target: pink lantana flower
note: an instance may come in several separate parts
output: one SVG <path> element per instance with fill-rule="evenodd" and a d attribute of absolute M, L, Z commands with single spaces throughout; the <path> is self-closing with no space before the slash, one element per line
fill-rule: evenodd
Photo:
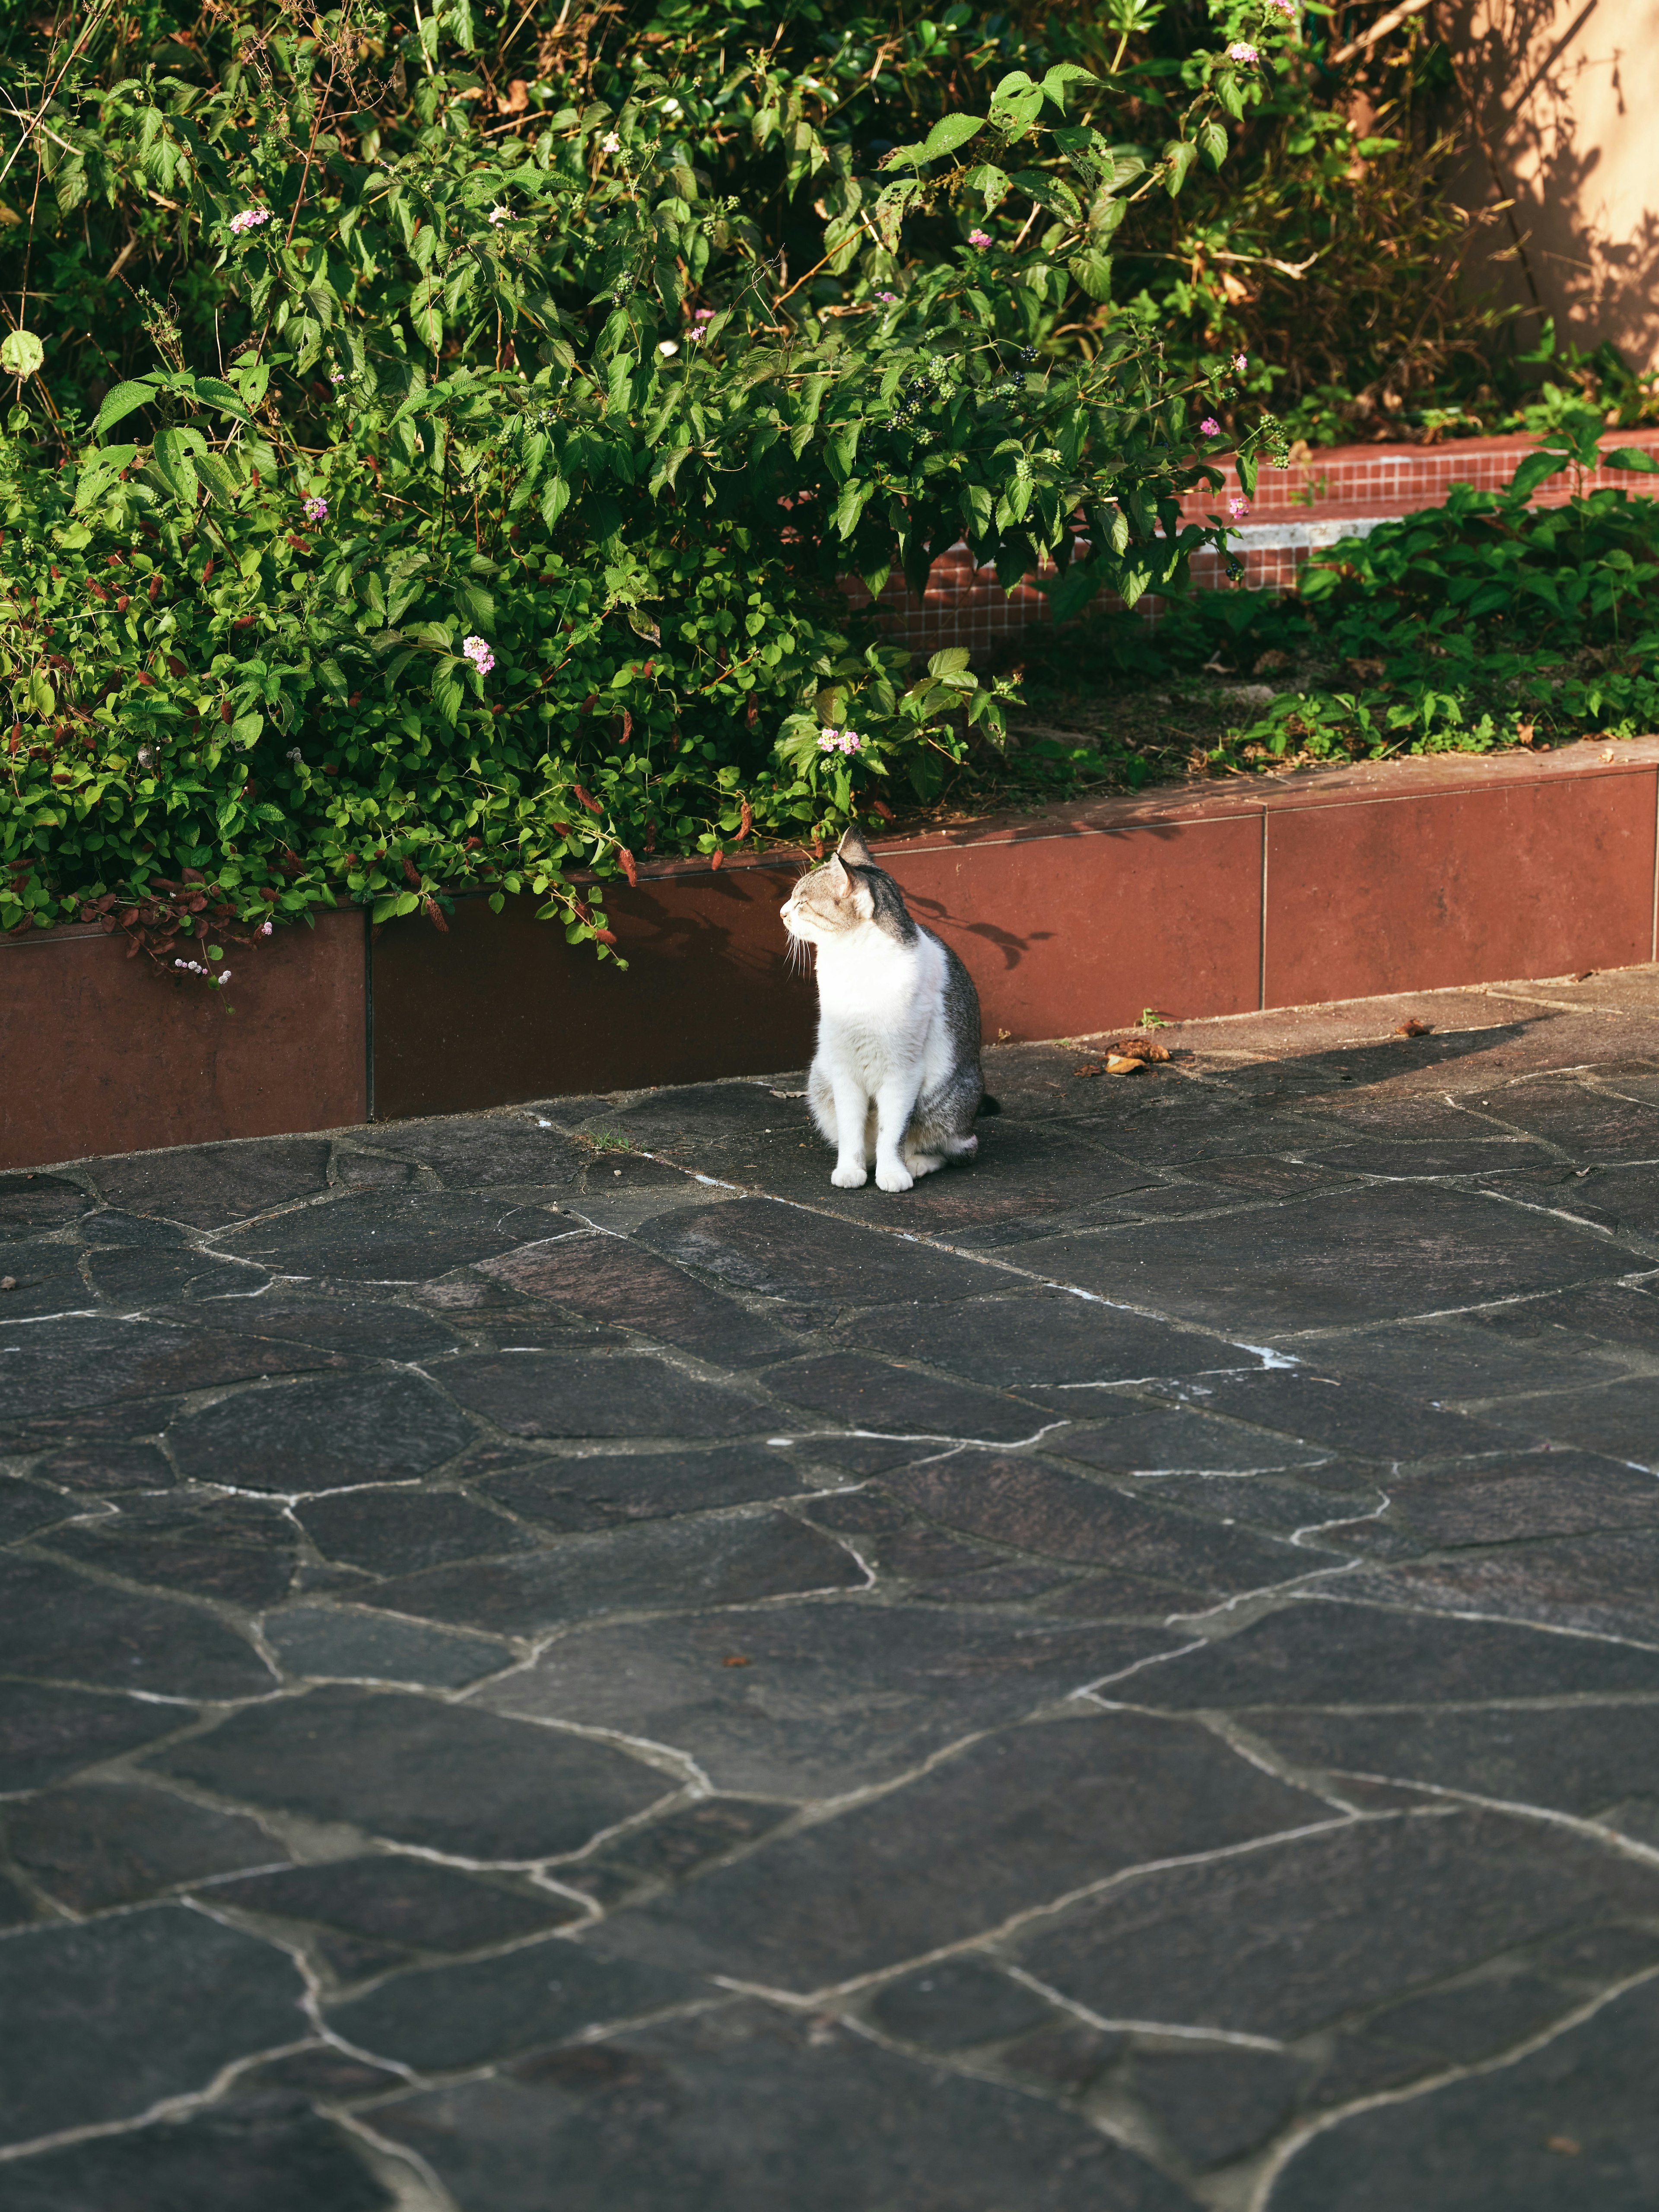
<path fill-rule="evenodd" d="M 614 155 L 620 150 L 621 143 L 619 135 L 613 131 L 605 136 L 601 143 L 601 150 L 607 155 Z"/>
<path fill-rule="evenodd" d="M 983 250 L 990 247 L 994 242 L 993 238 L 981 228 L 970 230 L 969 242 L 975 248 Z"/>
<path fill-rule="evenodd" d="M 1248 365 L 1248 356 L 1242 352 L 1233 356 L 1232 366 L 1236 372 L 1242 374 L 1246 371 Z"/>
<path fill-rule="evenodd" d="M 838 744 L 838 732 L 832 727 L 826 726 L 821 727 L 817 741 L 820 750 L 828 753 L 836 750 Z"/>
<path fill-rule="evenodd" d="M 481 676 L 488 675 L 495 665 L 495 659 L 487 641 L 478 635 L 471 634 L 464 640 L 463 653 L 473 664 Z"/>
<path fill-rule="evenodd" d="M 1251 511 L 1251 501 L 1242 495 L 1236 495 L 1229 498 L 1227 505 L 1229 516 L 1236 521 L 1248 516 Z"/>
<path fill-rule="evenodd" d="M 1220 434 L 1221 427 L 1214 416 L 1206 416 L 1199 425 L 1200 434 L 1206 437 L 1213 437 Z"/>
<path fill-rule="evenodd" d="M 306 521 L 314 524 L 325 520 L 329 512 L 328 501 L 321 495 L 313 495 L 305 500 L 302 510 Z"/>
<path fill-rule="evenodd" d="M 1226 50 L 1227 58 L 1241 65 L 1254 65 L 1260 60 L 1259 50 L 1253 45 L 1245 41 L 1234 41 Z"/>
<path fill-rule="evenodd" d="M 876 296 L 878 301 L 883 304 L 891 304 L 896 301 L 896 295 L 890 291 L 885 290 L 878 293 Z"/>
<path fill-rule="evenodd" d="M 233 234 L 240 234 L 262 226 L 270 221 L 270 210 L 262 208 L 255 208 L 239 212 L 230 219 L 229 228 Z"/>
<path fill-rule="evenodd" d="M 860 750 L 863 741 L 861 736 L 850 729 L 842 731 L 839 741 L 841 750 L 846 754 L 852 754 Z"/>

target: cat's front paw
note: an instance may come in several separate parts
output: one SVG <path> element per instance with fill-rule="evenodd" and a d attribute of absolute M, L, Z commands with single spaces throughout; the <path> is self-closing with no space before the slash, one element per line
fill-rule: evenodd
<path fill-rule="evenodd" d="M 861 1188 L 866 1185 L 867 1170 L 862 1167 L 842 1166 L 838 1165 L 832 1172 L 830 1180 L 834 1187 L 845 1189 Z"/>
<path fill-rule="evenodd" d="M 877 1167 L 876 1178 L 878 1188 L 887 1192 L 904 1192 L 913 1188 L 914 1177 L 902 1164 L 896 1161 L 889 1165 Z"/>

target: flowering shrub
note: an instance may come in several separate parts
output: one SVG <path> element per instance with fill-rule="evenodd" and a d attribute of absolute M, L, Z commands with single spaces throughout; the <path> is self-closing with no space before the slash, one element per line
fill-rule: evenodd
<path fill-rule="evenodd" d="M 465 14 L 452 9 L 403 42 L 417 77 L 412 125 L 385 143 L 372 106 L 355 106 L 356 159 L 307 79 L 283 105 L 260 76 L 228 70 L 213 88 L 137 77 L 76 101 L 70 57 L 58 97 L 89 178 L 155 177 L 216 247 L 210 283 L 229 323 L 222 373 L 197 366 L 169 310 L 150 318 L 163 366 L 115 382 L 87 431 L 15 410 L 0 456 L 0 671 L 12 708 L 0 793 L 0 927 L 97 913 L 156 948 L 234 921 L 246 931 L 349 896 L 382 918 L 441 907 L 459 887 L 534 892 L 571 937 L 611 945 L 602 886 L 650 852 L 719 853 L 755 837 L 822 840 L 900 780 L 924 799 L 972 745 L 1000 744 L 1003 686 L 981 684 L 963 651 L 938 653 L 921 673 L 852 623 L 837 576 L 924 586 L 933 558 L 961 538 L 1010 585 L 1046 561 L 1061 615 L 1099 592 L 1178 588 L 1191 551 L 1222 532 L 1179 525 L 1176 494 L 1219 477 L 1198 452 L 1193 408 L 1235 396 L 1224 362 L 1178 378 L 1134 319 L 1104 322 L 1083 351 L 1038 349 L 1060 318 L 1109 298 L 1111 236 L 1132 202 L 1223 157 L 1243 96 L 1234 64 L 1205 54 L 1176 137 L 1150 158 L 1066 116 L 1075 94 L 1108 94 L 1079 64 L 1005 76 L 983 113 L 951 112 L 865 173 L 809 121 L 801 90 L 753 59 L 726 80 L 636 72 L 626 98 L 533 113 L 520 129 L 480 131 Z M 809 257 L 794 279 L 697 158 L 738 93 L 787 162 Z M 343 99 L 371 95 L 342 34 Z"/>

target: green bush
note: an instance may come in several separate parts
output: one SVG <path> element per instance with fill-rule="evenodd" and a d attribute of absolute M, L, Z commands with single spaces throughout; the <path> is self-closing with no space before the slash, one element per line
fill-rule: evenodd
<path fill-rule="evenodd" d="M 1164 609 L 1155 634 L 1125 618 L 1110 618 L 1097 643 L 1102 659 L 1133 679 L 1267 677 L 1281 688 L 1264 713 L 1230 732 L 1208 763 L 1220 770 L 1565 742 L 1598 733 L 1623 737 L 1659 728 L 1659 501 L 1609 489 L 1538 508 L 1528 503 L 1541 483 L 1566 468 L 1595 466 L 1603 424 L 1586 411 L 1568 418 L 1500 494 L 1455 485 L 1444 504 L 1337 544 L 1313 556 L 1295 592 L 1197 592 Z M 1627 447 L 1606 457 L 1620 467 L 1651 473 L 1654 457 Z"/>
<path fill-rule="evenodd" d="M 972 744 L 1000 740 L 1000 694 L 947 652 L 919 675 L 850 623 L 839 574 L 923 585 L 933 557 L 962 537 L 1008 583 L 1051 557 L 1058 608 L 1179 582 L 1191 550 L 1218 534 L 1180 523 L 1176 494 L 1218 477 L 1192 418 L 1227 393 L 1226 363 L 1181 378 L 1132 317 L 1075 353 L 1038 356 L 1043 331 L 1109 287 L 1107 243 L 1124 204 L 1223 155 L 1254 65 L 1204 54 L 1179 135 L 1150 161 L 1064 115 L 1079 64 L 1005 77 L 984 114 L 948 114 L 863 177 L 761 60 L 695 79 L 638 69 L 620 105 L 596 98 L 481 128 L 467 0 L 397 39 L 384 19 L 227 63 L 209 88 L 156 69 L 100 88 L 67 51 L 51 58 L 65 125 L 31 141 L 61 212 L 143 188 L 179 210 L 191 309 L 150 305 L 146 326 L 161 362 L 106 390 L 90 432 L 36 380 L 53 425 L 18 406 L 0 456 L 0 669 L 13 708 L 0 809 L 0 927 L 97 912 L 164 957 L 349 895 L 381 917 L 441 906 L 463 884 L 538 893 L 570 936 L 610 945 L 602 884 L 651 851 L 716 854 L 750 837 L 822 838 L 900 781 L 923 799 Z M 697 156 L 734 106 L 751 134 L 787 149 L 787 187 L 811 195 L 815 267 L 793 280 Z M 362 96 L 383 81 L 391 114 L 353 107 L 351 151 L 324 74 Z M 204 363 L 207 304 L 247 334 Z"/>

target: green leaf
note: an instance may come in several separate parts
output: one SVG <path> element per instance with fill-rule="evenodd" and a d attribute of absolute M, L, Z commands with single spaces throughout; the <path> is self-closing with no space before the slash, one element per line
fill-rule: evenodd
<path fill-rule="evenodd" d="M 927 161 L 953 152 L 973 137 L 984 127 L 986 118 L 972 115 L 958 114 L 944 118 L 933 127 L 921 149 L 921 158 Z"/>
<path fill-rule="evenodd" d="M 1182 140 L 1167 142 L 1163 150 L 1162 159 L 1166 167 L 1165 188 L 1172 198 L 1178 194 L 1198 157 L 1199 149 L 1194 142 Z"/>
<path fill-rule="evenodd" d="M 1198 143 L 1202 155 L 1213 168 L 1219 170 L 1229 148 L 1229 139 L 1224 128 L 1212 118 L 1200 124 L 1198 132 Z"/>
<path fill-rule="evenodd" d="M 1090 249 L 1071 258 L 1066 264 L 1073 279 L 1090 298 L 1100 301 L 1110 300 L 1112 289 L 1112 259 L 1109 255 Z"/>
<path fill-rule="evenodd" d="M 1659 471 L 1659 459 L 1651 452 L 1642 448 L 1622 447 L 1602 452 L 1601 458 L 1602 467 L 1644 473 Z"/>
<path fill-rule="evenodd" d="M 927 663 L 927 672 L 931 677 L 942 678 L 956 674 L 968 668 L 971 656 L 969 649 L 963 647 L 952 647 L 940 650 L 931 656 Z"/>
<path fill-rule="evenodd" d="M 163 380 L 158 374 L 122 382 L 106 395 L 94 424 L 94 436 L 101 438 L 107 430 L 140 406 L 153 402 L 157 386 Z"/>
<path fill-rule="evenodd" d="M 95 506 L 114 485 L 123 471 L 135 460 L 138 449 L 135 444 L 125 444 L 101 449 L 90 449 L 77 470 L 75 506 L 77 512 L 87 512 Z"/>
<path fill-rule="evenodd" d="M 259 713 L 240 715 L 230 724 L 228 732 L 230 743 L 239 749 L 246 749 L 255 743 L 264 727 L 264 718 Z"/>
<path fill-rule="evenodd" d="M 0 369 L 11 377 L 26 378 L 37 373 L 45 362 L 45 350 L 40 340 L 33 331 L 20 328 L 9 333 L 0 343 Z"/>

